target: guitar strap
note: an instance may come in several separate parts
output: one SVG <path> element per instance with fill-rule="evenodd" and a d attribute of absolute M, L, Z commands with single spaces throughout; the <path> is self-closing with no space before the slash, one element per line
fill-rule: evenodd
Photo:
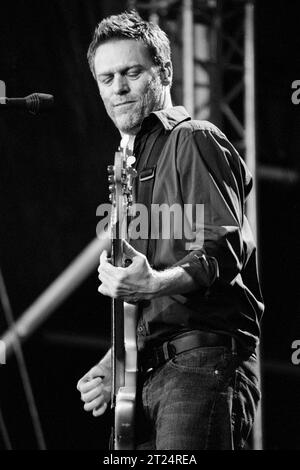
<path fill-rule="evenodd" d="M 154 128 L 150 135 L 153 133 L 153 142 L 148 151 L 145 151 L 147 140 L 141 145 L 145 148 L 141 149 L 141 154 L 137 161 L 136 168 L 138 175 L 135 182 L 135 202 L 142 204 L 147 208 L 148 216 L 148 237 L 135 240 L 131 239 L 130 242 L 137 250 L 147 256 L 149 263 L 153 266 L 153 257 L 155 250 L 155 239 L 151 239 L 151 208 L 157 165 L 167 141 L 172 131 L 184 121 L 180 121 L 172 130 L 167 130 L 160 124 Z M 185 121 L 190 119 L 188 117 Z"/>
<path fill-rule="evenodd" d="M 153 244 L 154 240 L 151 240 L 151 207 L 156 171 L 158 161 L 171 131 L 167 131 L 161 127 L 155 131 L 156 136 L 153 136 L 153 143 L 148 151 L 143 150 L 137 163 L 136 168 L 138 175 L 135 182 L 135 202 L 143 205 L 147 208 L 148 222 L 148 234 L 147 238 L 140 238 L 136 240 L 130 240 L 130 243 L 140 252 L 146 255 L 151 265 L 152 263 L 152 257 L 154 249 Z"/>

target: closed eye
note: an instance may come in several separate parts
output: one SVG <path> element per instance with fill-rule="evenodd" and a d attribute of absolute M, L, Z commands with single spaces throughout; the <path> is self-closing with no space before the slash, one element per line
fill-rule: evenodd
<path fill-rule="evenodd" d="M 142 73 L 142 69 L 139 67 L 133 67 L 135 68 L 130 68 L 127 72 L 127 76 L 130 78 L 137 78 Z"/>
<path fill-rule="evenodd" d="M 100 83 L 104 85 L 108 85 L 112 82 L 114 77 L 113 74 L 100 74 L 102 75 L 98 75 L 97 78 L 98 83 Z"/>
<path fill-rule="evenodd" d="M 102 84 L 109 84 L 111 83 L 113 79 L 113 75 L 107 75 L 103 76 L 98 76 L 98 82 Z"/>
<path fill-rule="evenodd" d="M 140 67 L 135 66 L 126 69 L 121 72 L 118 72 L 124 77 L 126 76 L 131 79 L 134 79 L 139 77 L 143 71 L 144 70 Z M 99 85 L 100 84 L 109 85 L 113 82 L 114 78 L 114 74 L 101 74 L 97 77 Z"/>
<path fill-rule="evenodd" d="M 139 71 L 135 72 L 130 72 L 126 75 L 130 78 L 135 78 L 137 77 L 142 73 Z"/>

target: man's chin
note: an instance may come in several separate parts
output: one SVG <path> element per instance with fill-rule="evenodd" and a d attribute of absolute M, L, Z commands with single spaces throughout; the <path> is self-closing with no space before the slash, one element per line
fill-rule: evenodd
<path fill-rule="evenodd" d="M 127 134 L 136 134 L 138 131 L 140 127 L 141 123 L 137 120 L 130 120 L 129 116 L 126 117 L 128 118 L 116 118 L 114 121 L 115 125 L 120 132 Z"/>

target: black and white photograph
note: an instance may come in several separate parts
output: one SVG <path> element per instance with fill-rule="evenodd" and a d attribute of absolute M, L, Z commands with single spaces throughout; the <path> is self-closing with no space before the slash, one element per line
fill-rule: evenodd
<path fill-rule="evenodd" d="M 200 451 L 267 451 L 300 450 L 300 289 L 299 285 L 300 93 L 300 64 L 299 5 L 297 1 L 227 0 L 6 0 L 0 4 L 0 446 L 1 456 L 13 454 L 5 451 L 84 451 L 94 456 L 98 465 L 124 465 L 131 468 L 143 464 L 200 465 Z"/>

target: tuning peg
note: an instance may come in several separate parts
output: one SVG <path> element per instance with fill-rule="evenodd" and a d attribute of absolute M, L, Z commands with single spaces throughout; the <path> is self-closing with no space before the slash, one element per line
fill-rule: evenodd
<path fill-rule="evenodd" d="M 110 183 L 114 183 L 115 181 L 114 175 L 110 174 L 108 177 L 108 182 Z"/>
<path fill-rule="evenodd" d="M 113 195 L 111 194 L 109 194 L 109 200 L 112 204 L 113 200 Z"/>
<path fill-rule="evenodd" d="M 136 159 L 133 155 L 129 155 L 126 161 L 126 162 L 128 166 L 131 166 L 135 163 Z"/>
<path fill-rule="evenodd" d="M 110 184 L 109 187 L 109 189 L 110 193 L 114 192 L 115 188 L 115 185 L 114 184 Z"/>
<path fill-rule="evenodd" d="M 113 174 L 114 172 L 114 166 L 113 165 L 109 165 L 108 164 L 107 169 L 108 174 Z"/>

